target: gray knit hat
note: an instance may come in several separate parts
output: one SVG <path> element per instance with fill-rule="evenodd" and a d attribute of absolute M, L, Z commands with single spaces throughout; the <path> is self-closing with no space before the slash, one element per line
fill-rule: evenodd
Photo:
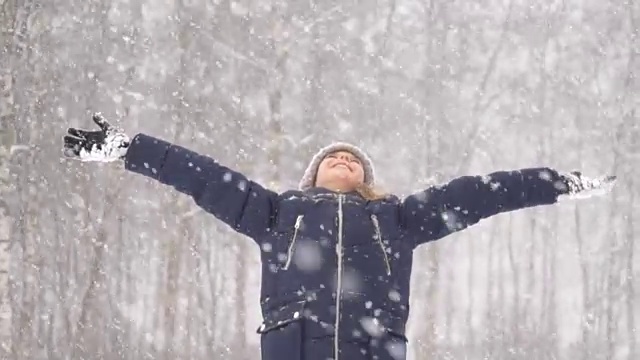
<path fill-rule="evenodd" d="M 330 154 L 339 151 L 346 151 L 354 155 L 361 161 L 364 172 L 364 183 L 370 186 L 374 185 L 375 174 L 373 164 L 369 156 L 356 146 L 352 144 L 341 142 L 336 142 L 321 149 L 314 155 L 305 172 L 299 184 L 299 189 L 304 191 L 314 186 L 315 181 L 318 169 L 320 164 L 325 157 Z"/>

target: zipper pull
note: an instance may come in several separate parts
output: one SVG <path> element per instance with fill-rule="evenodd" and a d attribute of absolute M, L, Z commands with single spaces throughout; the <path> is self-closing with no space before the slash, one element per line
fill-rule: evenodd
<path fill-rule="evenodd" d="M 374 214 L 373 214 L 370 216 L 372 221 L 373 222 L 375 231 L 376 239 L 377 240 L 381 239 L 381 233 L 379 223 L 376 215 Z"/>
<path fill-rule="evenodd" d="M 372 213 L 371 217 L 372 221 L 373 222 L 376 234 L 375 235 L 383 254 L 384 260 L 386 266 L 387 274 L 389 277 L 391 274 L 391 268 L 389 259 L 383 242 L 382 235 L 378 219 L 376 215 Z"/>
<path fill-rule="evenodd" d="M 297 238 L 298 231 L 301 225 L 302 220 L 304 216 L 305 215 L 298 215 L 296 219 L 296 221 L 294 225 L 294 232 L 292 240 L 287 252 L 287 260 L 284 267 L 283 266 L 283 270 L 288 270 L 289 266 L 290 266 L 293 255 L 294 246 Z"/>

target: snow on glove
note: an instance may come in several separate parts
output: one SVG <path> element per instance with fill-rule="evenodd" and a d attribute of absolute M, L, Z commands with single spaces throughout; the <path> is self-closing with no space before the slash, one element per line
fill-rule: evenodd
<path fill-rule="evenodd" d="M 93 121 L 100 127 L 100 131 L 88 131 L 71 128 L 68 129 L 68 135 L 64 137 L 64 148 L 63 152 L 65 157 L 82 161 L 91 161 L 108 162 L 115 161 L 122 158 L 126 153 L 130 144 L 130 139 L 122 130 L 110 125 L 100 113 L 93 114 Z"/>
<path fill-rule="evenodd" d="M 574 199 L 581 198 L 588 198 L 594 196 L 605 194 L 611 190 L 616 180 L 616 176 L 604 176 L 593 178 L 585 177 L 581 172 L 575 171 L 561 176 L 567 188 L 566 192 L 563 195 L 568 198 Z"/>

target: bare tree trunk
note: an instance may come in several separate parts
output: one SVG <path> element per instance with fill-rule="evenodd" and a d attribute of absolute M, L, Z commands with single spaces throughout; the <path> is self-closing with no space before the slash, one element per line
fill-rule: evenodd
<path fill-rule="evenodd" d="M 496 265 L 496 252 L 495 250 L 497 241 L 496 239 L 498 232 L 498 222 L 492 224 L 488 248 L 488 256 L 486 272 L 486 276 L 487 282 L 486 291 L 485 330 L 485 336 L 484 340 L 485 346 L 485 356 L 494 357 L 499 353 L 501 347 L 499 345 L 502 343 L 504 334 L 500 334 L 498 325 L 497 325 L 499 309 L 497 308 L 495 290 L 497 288 L 493 274 L 497 267 L 499 272 L 499 266 Z"/>
<path fill-rule="evenodd" d="M 454 300 L 455 298 L 453 294 L 453 286 L 455 283 L 452 266 L 448 265 L 445 268 L 445 274 L 444 274 L 446 286 L 445 290 L 444 303 L 444 324 L 445 328 L 444 335 L 442 338 L 443 344 L 450 344 L 454 342 L 453 333 L 454 332 L 453 325 L 453 318 L 455 314 Z M 448 254 L 448 256 L 454 257 L 456 254 Z"/>
<path fill-rule="evenodd" d="M 629 360 L 637 358 L 639 354 L 637 334 L 640 328 L 637 322 L 636 312 L 637 310 L 636 276 L 637 270 L 635 259 L 635 241 L 637 238 L 637 233 L 635 223 L 638 219 L 636 206 L 637 192 L 637 181 L 635 180 L 638 173 L 635 167 L 631 167 L 626 180 L 627 184 L 626 193 L 628 197 L 627 202 L 625 229 L 625 240 L 624 253 L 626 253 L 626 264 L 624 272 L 624 279 L 626 298 L 626 326 L 627 336 L 629 340 Z M 631 154 L 640 155 L 640 142 L 638 138 L 640 131 L 636 122 L 635 128 L 631 129 Z M 630 122 L 635 119 L 630 119 Z"/>
<path fill-rule="evenodd" d="M 622 173 L 626 175 L 625 181 L 628 185 L 626 189 L 628 207 L 626 213 L 624 241 L 624 253 L 626 253 L 626 263 L 623 280 L 626 296 L 625 310 L 626 316 L 626 329 L 629 345 L 628 360 L 640 358 L 640 352 L 638 348 L 638 334 L 640 330 L 636 315 L 637 307 L 636 284 L 636 278 L 637 268 L 634 264 L 635 241 L 637 234 L 634 220 L 639 222 L 635 206 L 637 197 L 638 182 L 635 180 L 640 173 L 635 165 L 626 166 L 627 170 Z M 625 142 L 626 162 L 633 164 L 632 158 L 640 157 L 640 129 L 637 112 L 629 111 L 623 118 L 623 128 L 627 138 Z M 638 69 L 638 50 L 629 52 L 625 83 L 625 94 L 624 99 L 633 98 L 635 92 L 631 89 L 637 89 L 638 83 L 638 71 L 632 69 Z M 638 49 L 640 42 L 640 12 L 633 1 L 627 1 L 625 5 L 629 20 L 631 31 L 629 38 L 630 49 Z"/>
<path fill-rule="evenodd" d="M 208 296 L 211 299 L 208 308 L 210 310 L 207 315 L 208 316 L 207 327 L 207 335 L 206 339 L 208 351 L 216 351 L 219 342 L 217 335 L 216 328 L 219 323 L 224 323 L 222 316 L 218 316 L 221 301 L 220 300 L 221 293 L 220 290 L 219 272 L 215 269 L 223 267 L 219 265 L 222 257 L 223 247 L 220 243 L 215 245 L 211 245 L 212 250 L 207 255 L 205 263 L 206 269 L 206 277 L 208 280 L 208 294 L 204 294 L 204 288 L 201 292 L 201 298 L 205 300 Z"/>
<path fill-rule="evenodd" d="M 520 270 L 517 264 L 517 260 L 514 251 L 514 234 L 519 233 L 513 229 L 516 225 L 514 221 L 513 222 L 514 215 L 511 214 L 509 224 L 509 232 L 507 250 L 509 261 L 509 267 L 512 277 L 513 296 L 509 330 L 512 334 L 515 344 L 520 340 L 519 328 L 521 319 L 520 317 L 521 291 Z"/>
<path fill-rule="evenodd" d="M 546 332 L 551 337 L 549 347 L 550 354 L 551 358 L 560 358 L 560 348 L 559 343 L 560 329 L 558 325 L 557 294 L 557 290 L 558 286 L 557 282 L 558 274 L 557 270 L 558 258 L 558 241 L 559 237 L 558 233 L 561 229 L 560 212 L 557 208 L 550 212 L 550 216 L 553 224 L 549 232 L 549 236 L 553 239 L 549 250 L 549 268 L 548 279 L 544 285 L 549 287 L 548 292 L 548 301 L 546 309 L 547 313 L 547 323 Z"/>
<path fill-rule="evenodd" d="M 41 349 L 36 341 L 36 316 L 38 279 L 37 274 L 42 264 L 34 238 L 37 217 L 35 209 L 39 204 L 34 193 L 29 193 L 27 189 L 34 188 L 36 180 L 31 176 L 36 158 L 35 153 L 30 145 L 37 141 L 41 129 L 25 121 L 16 121 L 11 125 L 15 130 L 17 144 L 25 149 L 11 156 L 11 171 L 14 177 L 17 195 L 13 217 L 11 258 L 12 264 L 10 285 L 12 316 L 12 329 L 21 329 L 12 331 L 11 348 L 11 355 L 19 359 L 42 355 Z M 37 73 L 33 53 L 38 47 L 28 43 L 29 35 L 28 20 L 35 10 L 34 1 L 24 1 L 19 4 L 13 3 L 15 11 L 15 21 L 10 23 L 13 27 L 12 61 L 9 67 L 12 71 L 14 86 L 18 87 L 15 93 L 16 110 L 15 119 L 32 119 L 30 114 L 42 112 L 42 84 L 37 84 L 34 78 Z M 28 87 L 32 91 L 31 96 L 26 96 L 25 92 Z M 17 75 L 21 74 L 19 81 Z"/>
<path fill-rule="evenodd" d="M 271 188 L 278 189 L 282 186 L 281 181 L 281 172 L 279 169 L 283 136 L 283 123 L 282 104 L 283 92 L 287 77 L 287 63 L 289 56 L 289 49 L 282 44 L 283 36 L 287 22 L 285 18 L 284 9 L 280 9 L 280 5 L 273 4 L 271 10 L 271 15 L 274 20 L 273 31 L 270 44 L 270 48 L 273 52 L 274 57 L 273 62 L 273 71 L 270 78 L 269 84 L 268 101 L 270 117 L 268 121 L 268 146 L 266 146 L 269 164 L 268 171 Z"/>
<path fill-rule="evenodd" d="M 507 347 L 512 347 L 516 344 L 513 340 L 514 334 L 509 331 L 507 326 L 508 322 L 505 312 L 507 302 L 506 297 L 506 292 L 505 288 L 506 282 L 503 263 L 507 261 L 504 255 L 502 245 L 507 241 L 499 235 L 504 233 L 503 228 L 510 228 L 510 222 L 506 222 L 504 227 L 501 222 L 496 221 L 495 226 L 495 236 L 497 239 L 494 250 L 497 256 L 497 268 L 496 266 L 497 278 L 495 284 L 497 294 L 494 302 L 496 310 L 495 313 L 496 315 L 494 321 L 497 322 L 495 327 L 500 338 L 499 347 L 501 352 Z"/>
<path fill-rule="evenodd" d="M 7 200 L 12 197 L 12 182 L 10 174 L 10 157 L 15 148 L 16 142 L 14 128 L 16 120 L 14 96 L 14 78 L 11 71 L 12 67 L 10 63 L 13 33 L 13 28 L 16 18 L 16 5 L 14 1 L 8 1 L 0 11 L 0 53 L 2 57 L 0 64 L 0 203 L 0 357 L 5 358 L 11 350 L 11 333 L 12 311 L 9 296 L 9 279 L 11 256 L 10 250 L 12 227 L 14 221 L 9 204 Z"/>
<path fill-rule="evenodd" d="M 474 289 L 475 279 L 474 275 L 476 271 L 475 262 L 474 241 L 468 241 L 468 254 L 469 261 L 468 265 L 467 280 L 468 286 L 467 291 L 467 295 L 469 303 L 465 316 L 467 327 L 465 338 L 466 344 L 472 348 L 470 349 L 477 349 L 479 345 L 475 336 L 476 329 L 473 325 L 473 315 L 475 308 L 475 304 Z"/>
<path fill-rule="evenodd" d="M 24 37 L 27 30 L 20 21 L 18 14 L 18 8 L 26 5 L 17 0 L 6 0 L 0 9 L 0 60 L 0 103 L 0 358 L 8 358 L 14 356 L 12 334 L 13 315 L 10 292 L 11 285 L 9 275 L 11 271 L 11 245 L 15 240 L 13 232 L 15 223 L 19 220 L 14 217 L 9 201 L 15 197 L 18 186 L 14 188 L 11 169 L 11 158 L 14 152 L 22 148 L 16 141 L 17 116 L 15 106 L 15 70 L 14 65 L 20 53 L 17 48 L 19 44 L 13 39 Z"/>
<path fill-rule="evenodd" d="M 579 206 L 574 206 L 574 221 L 576 232 L 576 239 L 582 277 L 582 293 L 583 313 L 581 321 L 582 335 L 581 343 L 582 343 L 581 349 L 583 350 L 583 358 L 588 358 L 589 356 L 591 335 L 592 329 L 594 325 L 591 300 L 591 278 L 589 272 L 584 238 L 581 231 L 582 227 L 582 218 L 580 213 Z"/>
<path fill-rule="evenodd" d="M 634 187 L 635 182 L 631 176 L 628 180 L 627 194 L 629 195 L 628 202 L 629 206 L 627 210 L 626 224 L 626 252 L 627 258 L 625 271 L 626 313 L 626 324 L 627 336 L 629 340 L 629 351 L 628 360 L 638 358 L 637 340 L 638 341 L 636 334 L 638 330 L 637 326 L 635 313 L 636 309 L 634 305 L 636 300 L 635 278 L 634 253 L 635 249 L 633 240 L 637 238 L 634 223 L 634 219 L 636 215 L 634 208 L 634 200 L 638 198 L 636 194 L 637 188 Z"/>
<path fill-rule="evenodd" d="M 304 130 L 311 136 L 318 137 L 318 134 L 323 130 L 324 124 L 323 120 L 327 117 L 324 105 L 325 99 L 323 88 L 323 74 L 325 70 L 326 60 L 324 59 L 322 50 L 323 34 L 319 26 L 315 25 L 311 27 L 310 40 L 312 45 L 310 47 L 310 78 L 308 84 L 309 89 L 306 101 L 306 105 L 303 117 Z M 316 22 L 322 15 L 318 8 L 321 1 L 317 0 L 310 0 L 310 5 L 312 17 Z M 319 139 L 315 138 L 312 144 L 317 147 L 321 144 L 317 143 Z M 304 140 L 309 139 L 305 136 Z"/>
<path fill-rule="evenodd" d="M 614 358 L 615 348 L 615 334 L 617 330 L 616 307 L 617 300 L 619 296 L 618 285 L 622 282 L 619 277 L 623 270 L 618 268 L 624 263 L 619 259 L 620 239 L 621 237 L 617 229 L 620 229 L 622 224 L 618 222 L 620 208 L 619 189 L 617 186 L 613 191 L 611 204 L 609 211 L 608 228 L 611 229 L 606 248 L 608 253 L 607 266 L 606 293 L 606 299 L 600 300 L 605 303 L 606 321 L 606 349 L 605 358 L 610 359 Z M 619 153 L 614 149 L 614 160 L 612 173 L 617 175 L 619 164 Z"/>
<path fill-rule="evenodd" d="M 178 308 L 179 288 L 178 286 L 180 275 L 182 248 L 180 242 L 185 240 L 180 236 L 180 237 L 167 241 L 165 255 L 167 260 L 166 277 L 164 283 L 163 299 L 164 323 L 162 328 L 164 328 L 165 345 L 164 352 L 165 359 L 169 360 L 178 354 L 176 340 L 177 314 Z"/>

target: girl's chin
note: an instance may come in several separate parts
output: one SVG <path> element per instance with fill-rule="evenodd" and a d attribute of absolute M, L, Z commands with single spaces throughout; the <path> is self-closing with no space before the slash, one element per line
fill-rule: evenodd
<path fill-rule="evenodd" d="M 351 183 L 352 181 L 351 174 L 347 173 L 336 174 L 336 178 L 346 183 Z"/>
<path fill-rule="evenodd" d="M 353 174 L 352 173 L 350 170 L 343 168 L 334 168 L 334 174 L 339 177 L 349 177 Z"/>

